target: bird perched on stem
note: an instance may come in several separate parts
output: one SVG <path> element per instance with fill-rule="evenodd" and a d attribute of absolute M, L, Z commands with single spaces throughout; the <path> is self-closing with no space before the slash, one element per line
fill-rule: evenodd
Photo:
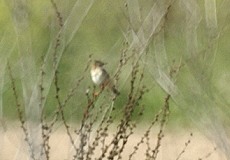
<path fill-rule="evenodd" d="M 92 65 L 91 70 L 91 76 L 92 80 L 94 83 L 95 84 L 101 87 L 102 88 L 108 87 L 115 95 L 119 95 L 119 91 L 115 88 L 115 86 L 112 81 L 109 75 L 105 69 L 103 68 L 105 64 L 101 61 L 97 60 L 95 60 Z"/>

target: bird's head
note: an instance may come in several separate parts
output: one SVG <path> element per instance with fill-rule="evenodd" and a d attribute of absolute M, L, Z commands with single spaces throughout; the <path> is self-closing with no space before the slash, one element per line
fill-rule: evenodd
<path fill-rule="evenodd" d="M 102 67 L 107 64 L 103 62 L 98 60 L 95 60 L 93 65 L 96 67 Z"/>

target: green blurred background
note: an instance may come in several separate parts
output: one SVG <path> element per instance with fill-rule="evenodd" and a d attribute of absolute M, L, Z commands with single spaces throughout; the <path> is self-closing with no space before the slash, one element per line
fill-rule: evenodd
<path fill-rule="evenodd" d="M 85 92 L 88 87 L 93 87 L 89 73 L 82 72 L 88 60 L 89 55 L 92 54 L 94 59 L 99 59 L 108 63 L 107 68 L 109 72 L 114 73 L 117 65 L 118 65 L 124 39 L 123 31 L 125 32 L 129 24 L 127 11 L 123 0 L 101 0 L 95 2 L 85 18 L 76 34 L 71 42 L 67 47 L 62 57 L 58 68 L 59 72 L 59 79 L 61 98 L 63 99 L 78 78 L 84 73 L 86 77 L 73 98 L 69 102 L 65 112 L 69 119 L 80 120 L 86 104 L 87 100 L 85 96 Z M 29 1 L 27 5 L 29 27 L 27 28 L 31 38 L 27 43 L 31 43 L 32 49 L 31 53 L 35 60 L 37 74 L 42 63 L 42 57 L 46 55 L 49 46 L 52 38 L 58 31 L 58 21 L 50 1 L 40 1 Z M 220 96 L 226 100 L 226 104 L 230 104 L 228 98 L 230 95 L 230 89 L 229 85 L 230 79 L 230 63 L 229 45 L 230 39 L 230 16 L 225 17 L 221 14 L 225 12 L 222 0 L 218 0 L 216 4 L 217 6 L 217 17 L 220 28 L 220 35 L 212 75 L 212 87 L 218 88 Z M 165 27 L 165 45 L 170 65 L 174 60 L 178 63 L 186 49 L 185 38 L 185 21 L 186 17 L 182 14 L 180 1 L 176 1 L 170 9 Z M 20 61 L 23 59 L 18 52 L 16 43 L 17 39 L 14 20 L 12 11 L 13 5 L 13 1 L 7 1 L 1 0 L 0 3 L 0 34 L 2 38 L 6 37 L 11 40 L 8 47 L 16 46 L 9 59 L 12 66 L 18 89 L 19 96 L 22 103 L 22 88 L 20 79 L 23 74 L 18 74 L 23 71 L 18 70 Z M 145 110 L 143 118 L 137 120 L 144 121 L 150 121 L 164 103 L 164 98 L 166 94 L 157 83 L 153 81 L 149 72 L 145 71 L 145 83 L 151 90 L 143 97 L 143 103 L 145 106 Z M 8 74 L 6 71 L 3 93 L 3 116 L 13 120 L 17 119 L 14 98 L 9 80 Z M 189 120 L 184 111 L 171 100 L 170 107 L 171 114 L 169 123 L 174 124 L 189 125 Z M 123 77 L 118 83 L 118 87 L 121 92 L 121 95 L 116 103 L 118 115 L 122 112 L 122 108 L 127 96 L 129 88 L 129 79 L 125 79 L 125 73 L 122 73 Z M 55 2 L 65 22 L 75 1 L 71 0 L 66 1 L 59 0 Z M 54 87 L 52 84 L 45 107 L 45 113 L 50 116 L 56 108 L 57 103 L 54 97 L 55 93 Z M 203 15 L 201 21 L 197 30 L 199 43 L 200 47 L 205 46 L 206 41 L 203 37 L 207 34 Z M 189 81 L 189 71 L 185 66 L 180 72 L 178 78 L 178 83 L 182 85 L 193 82 Z M 146 0 L 139 3 L 141 13 L 144 18 L 155 1 Z M 199 0 L 201 14 L 204 14 L 204 4 Z M 0 53 L 2 58 L 5 53 Z"/>

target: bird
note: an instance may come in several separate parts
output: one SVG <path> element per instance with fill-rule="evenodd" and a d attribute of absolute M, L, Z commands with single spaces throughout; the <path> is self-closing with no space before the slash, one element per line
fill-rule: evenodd
<path fill-rule="evenodd" d="M 90 71 L 92 80 L 94 84 L 101 87 L 101 88 L 105 88 L 106 87 L 110 89 L 115 95 L 119 95 L 120 94 L 118 90 L 115 87 L 115 86 L 108 73 L 104 68 L 105 63 L 99 60 L 94 60 L 92 64 L 91 69 Z"/>

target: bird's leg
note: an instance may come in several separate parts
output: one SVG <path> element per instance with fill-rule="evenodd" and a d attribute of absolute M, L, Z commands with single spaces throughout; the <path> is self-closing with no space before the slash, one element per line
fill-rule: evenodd
<path fill-rule="evenodd" d="M 97 92 L 96 90 L 96 86 L 94 84 L 93 96 L 94 98 L 98 96 L 99 94 L 98 90 Z"/>
<path fill-rule="evenodd" d="M 96 97 L 100 94 L 101 91 L 103 91 L 106 85 L 104 83 L 99 86 L 100 87 L 100 91 L 95 91 L 93 96 Z"/>
<path fill-rule="evenodd" d="M 100 92 L 99 91 L 95 91 L 93 95 L 95 99 L 99 94 Z"/>

